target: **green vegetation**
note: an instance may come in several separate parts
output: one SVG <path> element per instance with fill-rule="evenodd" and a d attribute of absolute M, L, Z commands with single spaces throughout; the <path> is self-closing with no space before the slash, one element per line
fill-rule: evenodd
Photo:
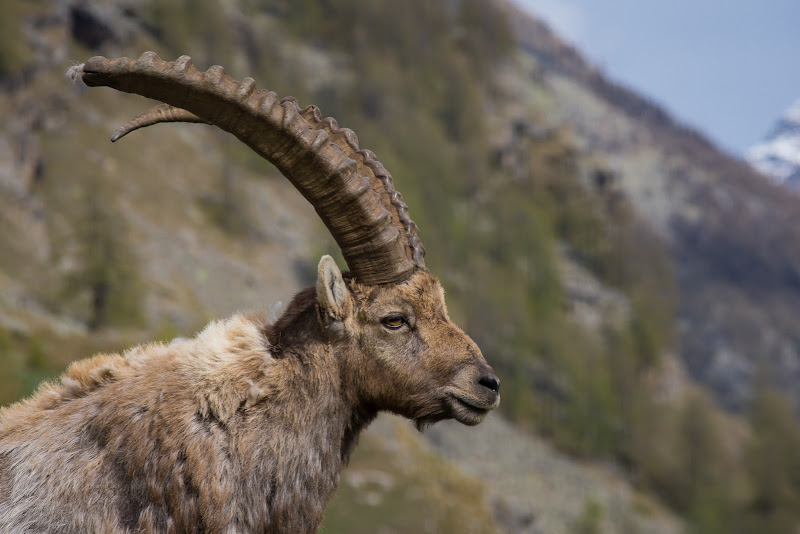
<path fill-rule="evenodd" d="M 51 305 L 83 320 L 92 331 L 107 326 L 136 326 L 142 321 L 139 280 L 135 255 L 129 244 L 128 229 L 124 218 L 120 216 L 118 204 L 120 196 L 112 189 L 118 185 L 106 178 L 113 163 L 109 161 L 85 161 L 77 168 L 72 161 L 73 140 L 62 136 L 45 136 L 43 141 L 50 158 L 43 180 L 45 185 L 42 192 L 48 205 L 47 220 L 50 238 L 54 246 L 54 260 L 69 264 L 59 289 L 42 297 L 49 300 Z M 71 167 L 75 170 L 71 173 L 52 174 Z"/>
<path fill-rule="evenodd" d="M 599 534 L 601 531 L 600 526 L 603 516 L 603 507 L 596 502 L 590 500 L 585 503 L 583 512 L 574 525 L 572 531 L 573 534 Z"/>
<path fill-rule="evenodd" d="M 789 532 L 796 530 L 800 517 L 800 429 L 797 424 L 796 414 L 789 400 L 770 388 L 762 386 L 758 392 L 750 413 L 752 438 L 743 458 L 750 484 L 750 492 L 746 501 L 742 531 L 747 533 L 770 532 Z"/>
<path fill-rule="evenodd" d="M 493 81 L 496 65 L 514 60 L 511 33 L 501 12 L 486 0 L 384 2 L 296 0 L 242 0 L 237 6 L 248 18 L 228 24 L 232 3 L 148 0 L 135 7 L 163 58 L 191 52 L 199 67 L 225 63 L 235 76 L 249 75 L 282 95 L 292 94 L 359 133 L 362 147 L 373 149 L 395 176 L 422 231 L 431 270 L 443 278 L 453 316 L 477 341 L 503 381 L 503 412 L 521 427 L 545 436 L 572 455 L 618 462 L 641 488 L 654 492 L 687 519 L 690 533 L 790 533 L 800 522 L 800 430 L 789 402 L 766 387 L 758 392 L 745 430 L 738 433 L 708 398 L 695 392 L 668 401 L 658 398 L 656 384 L 666 354 L 675 350 L 676 295 L 673 266 L 665 244 L 642 223 L 601 162 L 589 161 L 573 146 L 569 134 L 527 116 L 508 146 L 496 147 L 487 113 L 503 113 Z M 92 131 L 90 140 L 41 135 L 47 162 L 41 191 L 56 262 L 69 274 L 43 285 L 40 296 L 50 307 L 102 332 L 104 326 L 137 326 L 142 316 L 136 261 L 116 199 L 123 198 L 103 176 L 108 162 L 91 160 L 75 170 L 70 158 L 74 145 L 93 146 L 101 133 Z M 452 473 L 432 476 L 440 468 L 421 451 L 412 463 L 390 467 L 403 475 L 387 485 L 382 444 L 366 443 L 354 455 L 352 473 L 385 473 L 365 480 L 372 490 L 346 478 L 321 532 L 373 532 L 375 519 L 397 532 L 424 532 L 423 518 L 434 518 L 436 532 L 471 531 L 463 522 L 482 503 L 480 491 Z M 94 347 L 43 333 L 23 334 L 0 329 L 0 404 L 28 394 L 39 380 L 54 375 L 70 358 L 89 355 Z M 566 255 L 625 296 L 630 311 L 591 329 L 571 319 L 560 264 Z M 207 222 L 238 238 L 248 233 L 245 204 L 228 168 L 222 168 L 216 189 L 198 201 Z M 18 74 L 27 58 L 17 21 L 24 2 L 13 0 L 0 7 L 0 78 Z M 573 527 L 574 532 L 598 532 L 606 511 L 590 500 Z M 229 153 L 254 167 L 266 165 L 237 144 Z M 156 334 L 160 340 L 177 336 L 177 329 L 167 324 Z M 475 531 L 490 530 L 490 521 L 481 519 Z M 374 493 L 382 504 L 358 501 Z M 420 509 L 419 517 L 408 517 L 408 509 Z"/>
<path fill-rule="evenodd" d="M 430 451 L 423 448 L 408 434 L 415 432 L 404 424 L 395 424 L 391 443 L 369 435 L 365 436 L 355 451 L 338 491 L 326 511 L 320 534 L 373 534 L 378 524 L 387 532 L 406 534 L 425 532 L 440 533 L 468 532 L 477 534 L 498 532 L 486 504 L 486 498 L 483 485 L 477 480 L 464 475 L 456 468 L 442 461 Z"/>
<path fill-rule="evenodd" d="M 75 226 L 78 250 L 78 266 L 68 277 L 64 294 L 66 298 L 81 296 L 87 301 L 88 313 L 87 324 L 92 331 L 105 326 L 130 324 L 141 320 L 138 280 L 135 268 L 136 261 L 126 243 L 126 229 L 123 221 L 115 211 L 111 197 L 107 192 L 107 180 L 89 180 L 79 197 L 82 209 L 77 215 Z"/>
<path fill-rule="evenodd" d="M 200 64 L 220 63 L 223 58 L 231 55 L 232 27 L 225 23 L 225 11 L 222 3 L 215 0 L 192 0 L 154 1 L 150 0 L 144 3 L 138 12 L 151 32 L 155 34 L 161 49 L 154 50 L 164 57 L 175 57 L 192 49 L 193 59 Z"/>
<path fill-rule="evenodd" d="M 21 21 L 25 20 L 25 16 L 31 11 L 31 4 L 38 4 L 38 2 L 27 2 L 23 0 L 4 0 L 0 6 L 0 80 L 8 81 L 18 78 L 22 73 L 26 65 L 32 58 L 33 52 L 24 34 L 25 28 Z"/>
<path fill-rule="evenodd" d="M 199 199 L 200 207 L 213 225 L 232 237 L 246 238 L 251 232 L 252 228 L 247 211 L 247 201 L 241 181 L 237 180 L 230 160 L 225 160 L 222 164 L 214 189 L 210 194 Z M 224 146 L 226 154 L 230 152 L 231 137 L 219 130 L 214 130 L 217 135 L 220 144 Z"/>
<path fill-rule="evenodd" d="M 0 328 L 0 373 L 0 406 L 28 395 L 33 392 L 41 381 L 52 377 L 55 373 L 53 362 L 49 360 L 41 342 L 38 338 L 25 335 Z"/>

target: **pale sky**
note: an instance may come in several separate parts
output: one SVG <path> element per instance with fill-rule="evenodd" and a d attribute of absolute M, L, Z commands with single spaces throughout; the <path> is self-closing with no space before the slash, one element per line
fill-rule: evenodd
<path fill-rule="evenodd" d="M 525 9 L 543 19 L 559 34 L 577 47 L 587 59 L 613 80 L 635 90 L 664 107 L 678 120 L 700 131 L 728 152 L 739 155 L 767 134 L 773 124 L 790 105 L 800 97 L 800 0 L 514 0 Z"/>

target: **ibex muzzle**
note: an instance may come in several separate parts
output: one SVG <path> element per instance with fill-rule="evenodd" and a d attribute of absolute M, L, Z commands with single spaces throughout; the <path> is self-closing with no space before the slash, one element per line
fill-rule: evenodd
<path fill-rule="evenodd" d="M 57 384 L 44 385 L 33 398 L 0 410 L 0 532 L 226 532 L 314 533 L 358 435 L 383 410 L 411 418 L 419 428 L 450 417 L 472 426 L 498 405 L 500 384 L 473 341 L 449 319 L 440 283 L 426 269 L 418 230 L 390 176 L 371 152 L 359 149 L 355 135 L 329 119 L 321 120 L 315 107 L 299 109 L 294 99 L 279 100 L 274 93 L 256 90 L 253 80 L 234 81 L 217 66 L 200 73 L 186 56 L 169 63 L 148 52 L 138 60 L 95 58 L 69 72 L 89 85 L 104 85 L 164 101 L 116 131 L 114 140 L 138 128 L 166 121 L 206 122 L 232 133 L 276 166 L 313 205 L 339 245 L 351 272 L 344 275 L 328 255 L 319 262 L 317 285 L 298 294 L 274 325 L 258 315 L 240 315 L 208 325 L 195 339 L 136 347 L 121 355 L 101 355 L 74 363 Z"/>

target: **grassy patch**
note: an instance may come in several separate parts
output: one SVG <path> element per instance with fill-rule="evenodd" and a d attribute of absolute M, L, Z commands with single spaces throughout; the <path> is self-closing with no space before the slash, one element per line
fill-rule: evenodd
<path fill-rule="evenodd" d="M 377 531 L 398 534 L 437 533 L 492 533 L 497 532 L 486 503 L 486 497 L 480 482 L 467 476 L 422 446 L 409 427 L 397 423 L 395 438 L 391 444 L 370 434 L 366 435 L 355 451 L 350 466 L 344 470 L 339 490 L 327 510 L 319 534 L 371 534 Z"/>

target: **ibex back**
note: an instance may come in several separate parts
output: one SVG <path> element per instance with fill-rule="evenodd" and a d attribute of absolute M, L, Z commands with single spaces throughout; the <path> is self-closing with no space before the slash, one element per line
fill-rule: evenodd
<path fill-rule="evenodd" d="M 358 149 L 355 135 L 330 119 L 320 120 L 315 107 L 300 110 L 293 99 L 278 100 L 273 93 L 255 90 L 253 80 L 233 81 L 218 66 L 199 73 L 186 56 L 169 63 L 148 52 L 138 60 L 94 58 L 70 72 L 90 86 L 104 85 L 164 101 L 115 132 L 114 140 L 137 128 L 165 121 L 207 122 L 231 132 L 280 169 L 316 209 L 341 248 L 351 272 L 343 275 L 330 256 L 320 259 L 317 285 L 298 294 L 274 325 L 258 314 L 240 315 L 211 324 L 193 339 L 136 347 L 120 355 L 100 355 L 73 364 L 56 384 L 46 384 L 30 399 L 0 410 L 0 532 L 217 532 L 314 533 L 360 432 L 383 410 L 403 415 L 422 427 L 450 417 L 473 426 L 499 404 L 499 382 L 474 342 L 449 319 L 440 283 L 426 270 L 417 230 L 390 176 L 370 152 Z"/>

